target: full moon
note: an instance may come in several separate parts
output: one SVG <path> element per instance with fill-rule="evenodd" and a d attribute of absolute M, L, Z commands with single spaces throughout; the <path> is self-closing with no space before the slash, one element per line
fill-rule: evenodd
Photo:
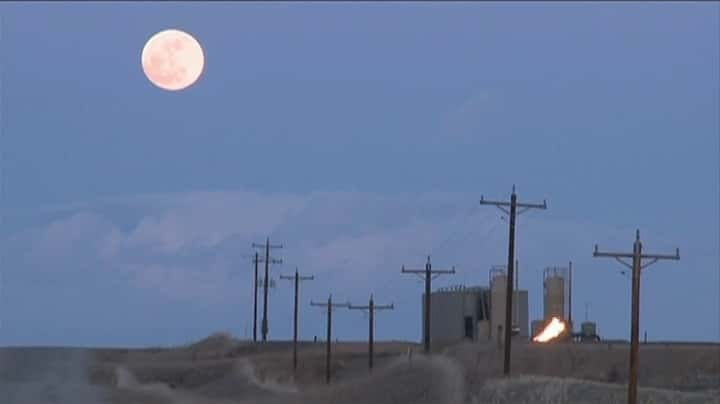
<path fill-rule="evenodd" d="M 169 29 L 157 33 L 149 39 L 142 50 L 141 61 L 144 73 L 151 82 L 162 89 L 170 91 L 176 91 L 184 89 L 195 83 L 203 71 L 205 60 L 203 51 L 199 43 L 192 35 L 179 30 Z"/>

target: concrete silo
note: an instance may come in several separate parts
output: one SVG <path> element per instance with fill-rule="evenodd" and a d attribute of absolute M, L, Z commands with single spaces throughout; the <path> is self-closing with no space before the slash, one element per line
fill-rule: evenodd
<path fill-rule="evenodd" d="M 543 280 L 544 302 L 544 318 L 546 322 L 555 317 L 563 321 L 567 319 L 565 306 L 566 302 L 565 294 L 566 282 L 566 272 L 565 268 L 555 267 L 549 267 L 544 270 Z"/>
<path fill-rule="evenodd" d="M 497 339 L 498 327 L 505 328 L 507 281 L 506 266 L 493 266 L 490 271 L 489 281 L 490 291 L 490 337 Z M 528 311 L 528 290 L 513 290 L 513 302 L 512 319 L 513 335 L 518 335 L 522 337 L 529 337 L 530 333 Z M 501 331 L 500 338 L 505 335 Z"/>

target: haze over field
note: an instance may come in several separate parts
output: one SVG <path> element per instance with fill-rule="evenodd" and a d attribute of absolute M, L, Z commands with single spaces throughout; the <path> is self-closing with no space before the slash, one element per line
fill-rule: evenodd
<path fill-rule="evenodd" d="M 312 404 L 337 403 L 366 404 L 411 403 L 415 404 L 554 403 L 621 403 L 625 397 L 627 346 L 615 344 L 535 345 L 520 344 L 515 348 L 514 370 L 520 376 L 503 380 L 499 378 L 502 352 L 493 344 L 463 344 L 447 347 L 428 357 L 418 353 L 408 357 L 407 351 L 420 348 L 415 344 L 381 343 L 377 346 L 377 365 L 372 373 L 368 374 L 364 344 L 335 344 L 331 386 L 324 384 L 324 344 L 302 344 L 298 372 L 292 375 L 290 344 L 281 342 L 257 345 L 235 341 L 224 335 L 215 335 L 197 343 L 172 349 L 116 350 L 50 349 L 32 348 L 0 349 L 0 358 L 6 366 L 0 367 L 0 400 L 5 404 L 47 404 L 51 403 L 102 404 Z M 642 350 L 640 403 L 711 403 L 720 394 L 720 346 L 680 346 L 646 345 Z"/>

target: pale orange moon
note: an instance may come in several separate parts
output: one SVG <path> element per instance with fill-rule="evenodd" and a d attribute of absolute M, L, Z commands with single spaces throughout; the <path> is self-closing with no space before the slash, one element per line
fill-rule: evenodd
<path fill-rule="evenodd" d="M 169 29 L 157 33 L 149 39 L 142 50 L 141 59 L 143 70 L 147 78 L 155 85 L 165 90 L 174 91 L 185 89 L 195 83 L 203 72 L 205 62 L 205 58 L 202 48 L 197 40 L 191 34 L 175 29 Z"/>

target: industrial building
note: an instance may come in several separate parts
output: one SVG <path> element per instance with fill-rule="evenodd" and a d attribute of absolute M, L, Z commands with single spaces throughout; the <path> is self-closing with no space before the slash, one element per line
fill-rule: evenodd
<path fill-rule="evenodd" d="M 501 335 L 505 325 L 505 316 L 507 276 L 503 267 L 493 267 L 490 271 L 489 286 L 456 286 L 438 289 L 430 294 L 430 331 L 432 341 L 444 343 L 465 340 L 478 341 L 494 339 Z M 513 294 L 513 325 L 514 334 L 529 339 L 528 294 L 527 290 L 515 290 Z M 423 293 L 421 315 L 425 310 L 424 306 L 425 298 Z"/>
<path fill-rule="evenodd" d="M 433 343 L 451 343 L 465 340 L 476 341 L 501 340 L 504 336 L 507 281 L 506 266 L 494 266 L 489 271 L 488 286 L 455 286 L 438 289 L 430 294 L 430 334 Z M 599 340 L 596 323 L 587 320 L 581 323 L 579 334 L 574 332 L 572 316 L 572 267 L 546 267 L 543 272 L 543 318 L 529 322 L 528 290 L 519 290 L 517 282 L 513 291 L 512 334 L 518 338 L 529 339 L 538 335 L 555 317 L 567 327 L 564 336 L 586 342 Z M 422 294 L 421 316 L 424 312 L 425 294 Z"/>

